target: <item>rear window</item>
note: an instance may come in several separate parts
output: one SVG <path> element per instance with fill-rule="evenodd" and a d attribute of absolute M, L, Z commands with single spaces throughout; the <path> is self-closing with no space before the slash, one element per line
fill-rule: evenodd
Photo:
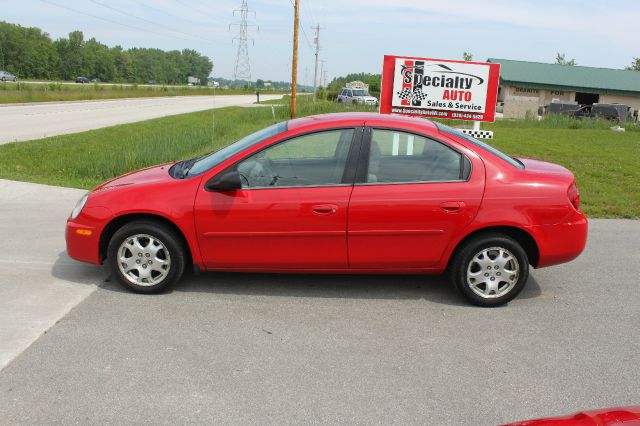
<path fill-rule="evenodd" d="M 457 129 L 455 129 L 437 122 L 434 122 L 440 132 L 458 137 L 467 141 L 495 155 L 511 165 L 520 169 L 524 169 L 524 165 L 520 162 L 513 158 L 503 153 L 492 146 L 486 143 L 472 137 L 464 133 Z"/>

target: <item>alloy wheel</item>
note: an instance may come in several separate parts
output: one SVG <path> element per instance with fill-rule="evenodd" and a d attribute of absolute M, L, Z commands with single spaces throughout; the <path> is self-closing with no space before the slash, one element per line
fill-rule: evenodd
<path fill-rule="evenodd" d="M 473 292 L 479 296 L 486 299 L 491 299 L 500 297 L 510 292 L 518 282 L 520 267 L 517 259 L 510 251 L 500 247 L 491 247 L 482 250 L 475 255 L 468 264 L 466 275 L 466 283 Z"/>
<path fill-rule="evenodd" d="M 126 238 L 118 248 L 118 267 L 123 276 L 131 283 L 142 286 L 153 286 L 162 282 L 168 276 L 171 266 L 171 259 L 167 248 L 163 242 L 156 237 L 146 234 L 137 234 Z"/>

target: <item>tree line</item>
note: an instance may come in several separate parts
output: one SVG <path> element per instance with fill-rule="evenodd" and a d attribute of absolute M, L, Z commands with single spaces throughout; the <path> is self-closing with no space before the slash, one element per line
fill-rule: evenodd
<path fill-rule="evenodd" d="M 93 38 L 85 40 L 82 31 L 72 31 L 67 38 L 51 39 L 47 33 L 36 27 L 27 27 L 0 21 L 0 68 L 15 74 L 22 79 L 72 80 L 79 76 L 98 79 L 111 82 L 144 83 L 151 81 L 163 84 L 185 84 L 188 76 L 197 76 L 204 85 L 214 65 L 210 59 L 194 50 L 188 49 L 168 51 L 152 48 L 136 48 L 124 49 L 120 46 L 109 47 Z"/>

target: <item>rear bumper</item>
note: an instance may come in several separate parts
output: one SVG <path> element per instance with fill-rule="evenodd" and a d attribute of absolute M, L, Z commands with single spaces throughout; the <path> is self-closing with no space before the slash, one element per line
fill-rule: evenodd
<path fill-rule="evenodd" d="M 539 260 L 535 267 L 539 268 L 558 264 L 568 262 L 578 257 L 583 251 L 586 245 L 588 230 L 588 221 L 582 212 L 577 212 L 570 222 L 559 224 L 535 226 L 529 229 L 537 243 L 539 251 Z"/>

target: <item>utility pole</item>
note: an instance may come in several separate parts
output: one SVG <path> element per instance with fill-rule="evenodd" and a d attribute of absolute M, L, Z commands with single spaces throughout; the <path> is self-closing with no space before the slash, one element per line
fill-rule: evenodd
<path fill-rule="evenodd" d="M 236 12 L 240 12 L 240 23 L 236 24 L 229 24 L 229 31 L 232 25 L 239 25 L 239 33 L 233 39 L 234 41 L 238 40 L 238 47 L 234 72 L 233 76 L 234 80 L 245 80 L 251 83 L 251 73 L 250 66 L 247 43 L 247 29 L 249 25 L 247 21 L 248 15 L 249 13 L 253 13 L 255 19 L 255 12 L 249 10 L 247 0 L 243 0 L 240 9 L 234 10 L 233 13 L 234 17 Z"/>
<path fill-rule="evenodd" d="M 318 23 L 317 27 L 312 27 L 316 32 L 314 39 L 314 43 L 316 48 L 315 51 L 315 57 L 314 80 L 314 85 L 313 100 L 316 101 L 317 89 L 317 83 L 318 65 L 320 46 L 320 40 L 319 35 L 321 28 Z"/>
<path fill-rule="evenodd" d="M 323 87 L 327 88 L 327 76 L 328 70 L 325 69 L 323 72 Z"/>
<path fill-rule="evenodd" d="M 296 106 L 297 84 L 297 72 L 298 50 L 298 37 L 299 15 L 299 0 L 295 0 L 294 9 L 294 22 L 293 43 L 292 66 L 291 98 L 290 109 L 290 117 L 295 119 L 296 113 Z"/>
<path fill-rule="evenodd" d="M 323 77 L 325 72 L 324 69 L 324 64 L 328 61 L 324 60 L 319 61 L 321 62 L 320 76 L 319 87 L 324 87 L 323 81 Z"/>

